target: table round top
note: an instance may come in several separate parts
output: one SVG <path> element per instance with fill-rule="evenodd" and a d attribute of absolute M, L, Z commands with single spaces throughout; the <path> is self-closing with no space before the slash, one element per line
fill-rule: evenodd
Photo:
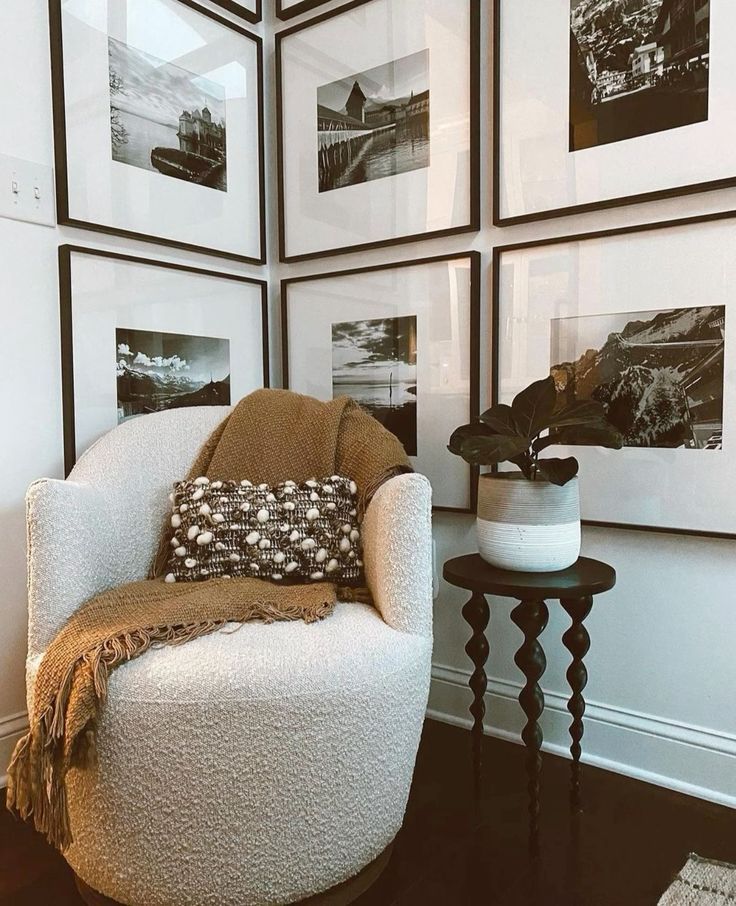
<path fill-rule="evenodd" d="M 483 560 L 479 554 L 470 554 L 450 559 L 444 564 L 443 576 L 450 584 L 473 591 L 515 598 L 520 600 L 549 598 L 556 599 L 592 595 L 610 590 L 616 583 L 616 572 L 609 564 L 582 556 L 571 566 L 563 570 L 552 572 L 519 572 L 497 568 Z"/>

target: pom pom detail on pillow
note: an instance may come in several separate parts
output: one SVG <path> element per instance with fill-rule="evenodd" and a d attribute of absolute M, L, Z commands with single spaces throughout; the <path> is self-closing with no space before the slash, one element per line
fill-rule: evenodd
<path fill-rule="evenodd" d="M 254 577 L 280 582 L 292 581 L 311 582 L 327 580 L 350 584 L 360 581 L 362 574 L 362 549 L 358 517 L 357 488 L 355 482 L 343 476 L 334 475 L 323 480 L 311 479 L 299 484 L 289 480 L 274 486 L 264 484 L 254 485 L 249 481 L 213 480 L 203 477 L 175 483 L 172 499 L 170 554 L 165 577 L 166 582 L 199 581 L 217 577 Z"/>

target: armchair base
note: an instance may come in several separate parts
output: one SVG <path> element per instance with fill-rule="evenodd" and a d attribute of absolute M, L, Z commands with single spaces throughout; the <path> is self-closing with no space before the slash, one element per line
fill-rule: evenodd
<path fill-rule="evenodd" d="M 323 892 L 299 901 L 291 906 L 347 906 L 361 896 L 376 883 L 389 863 L 393 849 L 392 841 L 380 855 L 353 877 Z M 137 904 L 122 904 L 98 892 L 85 883 L 79 876 L 74 874 L 76 886 L 82 899 L 87 906 L 137 906 Z"/>

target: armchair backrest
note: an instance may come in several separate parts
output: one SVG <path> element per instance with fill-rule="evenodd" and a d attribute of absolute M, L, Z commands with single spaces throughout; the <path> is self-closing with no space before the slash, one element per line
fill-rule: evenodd
<path fill-rule="evenodd" d="M 103 436 L 82 455 L 70 473 L 68 480 L 90 485 L 104 500 L 108 515 L 114 522 L 110 538 L 125 539 L 121 581 L 137 579 L 145 576 L 159 541 L 163 520 L 170 506 L 168 498 L 173 482 L 186 476 L 198 452 L 210 434 L 230 410 L 224 406 L 203 406 L 172 409 L 127 420 Z"/>

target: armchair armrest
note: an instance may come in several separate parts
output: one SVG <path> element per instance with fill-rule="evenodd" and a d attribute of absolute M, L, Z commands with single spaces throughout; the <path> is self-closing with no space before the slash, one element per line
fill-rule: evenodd
<path fill-rule="evenodd" d="M 104 500 L 97 490 L 90 485 L 68 480 L 41 479 L 31 484 L 26 495 L 29 619 L 29 659 L 42 653 L 67 619 L 85 600 L 118 583 L 115 564 L 117 546 L 113 534 L 113 520 L 109 518 Z"/>
<path fill-rule="evenodd" d="M 431 486 L 424 476 L 413 473 L 394 477 L 379 488 L 368 507 L 363 524 L 364 565 L 367 581 L 378 609 L 388 625 L 400 631 L 428 637 L 432 636 L 432 545 L 431 522 Z"/>

